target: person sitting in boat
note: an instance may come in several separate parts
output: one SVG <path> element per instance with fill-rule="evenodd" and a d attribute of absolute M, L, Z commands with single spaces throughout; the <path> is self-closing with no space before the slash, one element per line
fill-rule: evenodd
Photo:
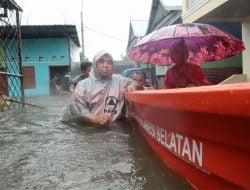
<path fill-rule="evenodd" d="M 150 81 L 151 80 L 147 80 L 146 82 L 146 74 L 142 71 L 134 71 L 131 75 L 131 80 L 132 78 L 135 82 L 136 80 L 137 85 L 137 89 L 140 90 L 146 90 L 155 89 Z"/>
<path fill-rule="evenodd" d="M 189 56 L 189 52 L 184 42 L 182 41 L 179 43 L 175 44 L 170 51 L 171 57 L 171 59 L 175 65 L 169 69 L 167 70 L 164 81 L 165 86 L 167 89 L 172 88 L 180 88 L 196 86 L 208 85 L 211 84 L 207 79 L 206 75 L 203 72 L 200 66 L 196 64 L 191 64 L 186 62 Z"/>
<path fill-rule="evenodd" d="M 85 122 L 104 126 L 109 124 L 117 120 L 122 115 L 122 111 L 124 103 L 124 92 L 128 91 L 132 91 L 136 90 L 136 83 L 132 79 L 124 77 L 120 75 L 113 75 L 114 68 L 113 59 L 110 53 L 103 50 L 98 52 L 94 57 L 93 62 L 92 69 L 89 77 L 79 82 L 71 96 L 71 100 L 69 105 L 63 117 L 63 122 L 70 123 L 79 123 L 81 124 Z"/>

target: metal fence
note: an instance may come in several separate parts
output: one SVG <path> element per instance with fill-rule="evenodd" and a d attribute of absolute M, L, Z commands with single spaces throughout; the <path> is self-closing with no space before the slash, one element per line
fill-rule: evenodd
<path fill-rule="evenodd" d="M 12 0 L 0 0 L 0 112 L 15 107 L 13 108 L 19 107 L 24 100 L 22 69 L 21 35 L 20 24 L 20 20 L 19 15 L 20 17 L 21 8 Z"/>

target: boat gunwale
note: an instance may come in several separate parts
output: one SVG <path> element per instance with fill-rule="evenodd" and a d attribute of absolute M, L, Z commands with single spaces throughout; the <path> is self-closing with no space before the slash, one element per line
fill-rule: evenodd
<path fill-rule="evenodd" d="M 131 101 L 137 103 L 148 105 L 156 107 L 171 109 L 175 109 L 187 111 L 201 112 L 210 113 L 230 115 L 245 117 L 250 117 L 250 82 L 245 83 L 241 83 L 220 85 L 212 85 L 199 87 L 195 87 L 175 89 L 168 89 L 146 90 L 142 91 L 126 92 L 125 95 L 126 100 Z M 169 101 L 162 101 L 167 100 Z"/>

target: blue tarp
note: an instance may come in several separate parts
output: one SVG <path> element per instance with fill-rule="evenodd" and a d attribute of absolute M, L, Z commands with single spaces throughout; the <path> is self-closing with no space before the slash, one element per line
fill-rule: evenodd
<path fill-rule="evenodd" d="M 131 68 L 124 70 L 121 74 L 122 76 L 130 78 L 129 77 L 131 76 L 132 72 L 137 71 L 142 71 L 142 68 Z"/>

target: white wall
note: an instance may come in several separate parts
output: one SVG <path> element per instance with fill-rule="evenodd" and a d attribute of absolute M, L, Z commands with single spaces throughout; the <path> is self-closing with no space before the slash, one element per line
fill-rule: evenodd
<path fill-rule="evenodd" d="M 245 45 L 245 49 L 246 48 L 243 52 L 242 56 L 243 60 L 243 74 L 247 74 L 248 81 L 250 81 L 250 21 L 246 21 L 242 22 L 242 39 Z"/>

